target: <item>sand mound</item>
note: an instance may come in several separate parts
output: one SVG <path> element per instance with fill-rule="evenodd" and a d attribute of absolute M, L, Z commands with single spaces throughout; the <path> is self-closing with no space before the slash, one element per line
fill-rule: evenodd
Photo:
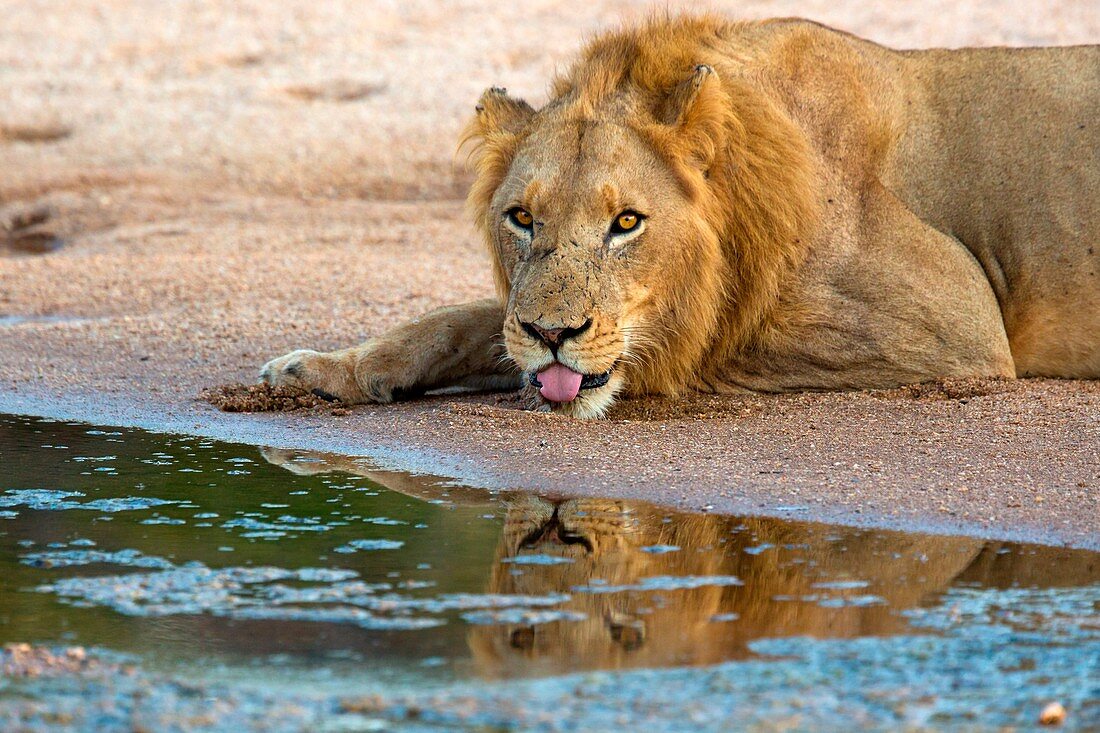
<path fill-rule="evenodd" d="M 672 420 L 697 420 L 723 418 L 736 420 L 758 414 L 767 403 L 760 395 L 749 394 L 719 395 L 696 392 L 686 392 L 676 397 L 625 398 L 613 405 L 609 415 L 610 420 L 628 422 L 658 422 Z"/>
<path fill-rule="evenodd" d="M 742 418 L 757 414 L 768 404 L 765 397 L 756 394 L 732 395 L 716 395 L 689 391 L 675 397 L 649 396 L 642 398 L 621 397 L 612 407 L 607 417 L 606 422 L 659 422 L 673 420 L 728 418 Z M 546 405 L 529 390 L 468 396 L 465 401 L 448 404 L 449 411 L 456 414 L 503 419 L 516 413 L 526 413 L 539 416 L 547 415 L 556 420 L 567 420 L 564 416 L 546 412 Z"/>
<path fill-rule="evenodd" d="M 922 401 L 962 400 L 1016 391 L 1020 388 L 1018 380 L 998 378 L 967 378 L 963 379 L 945 379 L 904 386 L 896 389 L 873 391 L 873 395 L 884 398 L 907 398 Z"/>
<path fill-rule="evenodd" d="M 265 383 L 247 385 L 238 383 L 203 389 L 199 398 L 226 412 L 286 412 L 291 411 L 325 409 L 336 415 L 345 415 L 351 413 L 346 407 L 342 407 L 339 402 L 328 401 L 316 395 L 284 387 L 274 387 Z"/>
<path fill-rule="evenodd" d="M 752 393 L 736 394 L 715 394 L 687 391 L 677 396 L 648 396 L 644 398 L 621 397 L 612 407 L 607 416 L 608 422 L 661 422 L 679 420 L 711 420 L 722 419 L 737 420 L 761 415 L 779 409 L 843 403 L 867 394 L 880 400 L 930 402 L 959 401 L 1017 391 L 1022 387 L 1018 380 L 998 378 L 962 378 L 937 380 L 888 389 L 853 392 L 814 392 L 779 394 Z M 510 411 L 534 411 L 539 403 L 528 394 L 521 391 L 473 397 L 474 402 L 456 403 L 450 406 L 452 413 L 502 418 Z"/>

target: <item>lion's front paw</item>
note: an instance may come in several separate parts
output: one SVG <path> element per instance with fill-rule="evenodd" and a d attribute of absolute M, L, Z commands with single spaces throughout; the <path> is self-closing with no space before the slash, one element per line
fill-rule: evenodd
<path fill-rule="evenodd" d="M 324 399 L 353 403 L 364 401 L 364 396 L 354 378 L 354 365 L 347 356 L 340 354 L 328 354 L 310 350 L 298 350 L 265 363 L 260 373 L 260 380 L 273 386 L 282 386 L 310 392 Z"/>

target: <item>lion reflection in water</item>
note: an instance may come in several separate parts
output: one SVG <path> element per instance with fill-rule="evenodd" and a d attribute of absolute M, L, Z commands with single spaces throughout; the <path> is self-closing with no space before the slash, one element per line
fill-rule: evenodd
<path fill-rule="evenodd" d="M 583 621 L 471 626 L 469 642 L 479 674 L 489 677 L 563 673 L 576 670 L 709 664 L 751 655 L 748 643 L 759 638 L 797 636 L 836 638 L 903 633 L 908 627 L 898 611 L 932 601 L 979 558 L 995 552 L 997 545 L 972 538 L 851 530 L 821 524 L 698 514 L 675 514 L 642 502 L 601 499 L 550 499 L 519 493 L 501 495 L 505 522 L 486 589 L 490 593 L 542 596 L 565 591 L 571 599 L 556 608 L 584 614 Z M 390 489 L 422 500 L 437 498 L 446 492 L 437 479 L 369 470 L 352 458 L 266 449 L 264 458 L 300 475 L 340 471 L 364 476 Z M 652 576 L 717 576 L 736 576 L 744 584 L 655 591 L 585 592 L 576 589 L 634 585 Z M 573 562 L 543 565 L 506 563 L 502 560 L 530 553 L 568 558 Z M 489 505 L 488 495 L 465 492 L 448 500 Z M 984 566 L 981 580 L 995 579 L 995 572 Z M 656 546 L 678 547 L 672 551 L 652 552 Z"/>
<path fill-rule="evenodd" d="M 525 626 L 478 626 L 470 632 L 470 642 L 483 674 L 505 677 L 533 667 L 550 674 L 585 669 L 709 664 L 750 655 L 747 644 L 756 638 L 801 635 L 825 638 L 891 634 L 904 630 L 906 621 L 896 613 L 942 590 L 980 553 L 982 543 L 973 539 L 843 531 L 834 527 L 761 518 L 744 519 L 710 515 L 674 515 L 645 503 L 599 499 L 569 499 L 556 502 L 526 494 L 507 499 L 504 528 L 489 581 L 490 593 L 536 595 L 568 591 L 572 597 L 560 609 L 584 613 L 585 620 Z M 610 586 L 632 586 L 651 576 L 736 576 L 744 585 L 711 585 L 667 591 L 576 592 L 577 587 L 590 587 L 593 579 Z M 572 559 L 566 564 L 516 566 L 499 561 L 530 551 Z M 814 584 L 864 580 L 866 587 L 824 589 Z M 857 604 L 824 608 L 817 599 Z M 657 553 L 643 549 L 661 546 L 680 548 Z M 872 594 L 886 603 L 859 602 Z"/>

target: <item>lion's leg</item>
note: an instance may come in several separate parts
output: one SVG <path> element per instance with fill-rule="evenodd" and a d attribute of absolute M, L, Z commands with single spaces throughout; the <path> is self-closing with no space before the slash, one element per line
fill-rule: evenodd
<path fill-rule="evenodd" d="M 296 351 L 268 362 L 261 371 L 261 379 L 271 385 L 297 388 L 350 403 L 373 402 L 386 403 L 404 396 L 442 387 L 459 386 L 481 389 L 499 389 L 519 387 L 520 376 L 506 356 L 500 337 L 503 320 L 502 308 L 496 300 L 484 300 L 435 310 L 356 347 L 327 353 L 305 350 Z"/>

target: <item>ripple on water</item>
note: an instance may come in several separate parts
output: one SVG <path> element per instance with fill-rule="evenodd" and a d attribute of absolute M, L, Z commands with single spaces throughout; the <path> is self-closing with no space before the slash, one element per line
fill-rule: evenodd
<path fill-rule="evenodd" d="M 403 547 L 405 543 L 402 541 L 383 539 L 360 539 L 350 541 L 344 545 L 334 548 L 334 552 L 348 554 L 360 551 L 395 550 Z"/>
<path fill-rule="evenodd" d="M 461 616 L 466 622 L 476 625 L 521 625 L 526 626 L 564 621 L 581 621 L 586 619 L 587 615 L 581 612 L 562 610 L 551 610 L 520 608 L 508 608 L 510 609 L 480 611 L 465 613 Z"/>
<path fill-rule="evenodd" d="M 504 558 L 501 562 L 510 564 L 521 565 L 545 565 L 568 564 L 574 562 L 573 558 L 554 555 L 538 554 L 524 554 L 508 558 Z"/>
<path fill-rule="evenodd" d="M 86 502 L 72 501 L 72 498 L 85 496 L 84 492 L 41 489 L 23 489 L 21 490 L 7 490 L 0 497 L 0 507 L 11 507 L 22 506 L 32 510 L 43 511 L 90 510 L 108 513 L 145 510 L 153 507 L 177 504 L 181 502 L 150 497 L 127 497 L 98 499 Z"/>
<path fill-rule="evenodd" d="M 244 516 L 228 520 L 220 525 L 224 529 L 240 528 L 255 532 L 327 532 L 338 526 L 343 526 L 346 522 L 334 522 L 322 523 L 319 519 L 282 516 L 274 521 L 264 521 L 248 516 Z"/>
<path fill-rule="evenodd" d="M 23 564 L 47 568 L 54 568 L 100 564 L 111 564 L 130 567 L 165 569 L 173 568 L 174 564 L 161 557 L 145 555 L 137 550 L 127 549 L 114 552 L 91 550 L 76 550 L 54 551 L 24 554 L 20 559 Z"/>
<path fill-rule="evenodd" d="M 715 575 L 711 576 L 689 576 L 653 576 L 640 579 L 638 583 L 621 585 L 590 584 L 581 586 L 574 586 L 573 591 L 582 593 L 601 594 L 617 593 L 632 591 L 641 592 L 691 589 L 707 586 L 739 586 L 744 584 L 740 579 L 734 576 Z"/>
<path fill-rule="evenodd" d="M 65 549 L 24 554 L 21 562 L 46 569 L 95 564 L 114 564 L 128 567 L 153 568 L 161 572 L 63 578 L 35 589 L 55 594 L 73 604 L 103 606 L 129 616 L 158 616 L 206 614 L 236 619 L 318 621 L 351 624 L 370 629 L 420 629 L 445 624 L 445 619 L 409 615 L 486 610 L 485 614 L 471 616 L 472 623 L 510 623 L 509 618 L 532 618 L 531 623 L 584 618 L 582 614 L 563 611 L 533 611 L 569 601 L 569 595 L 555 594 L 545 596 L 453 593 L 421 598 L 394 593 L 392 583 L 368 583 L 360 580 L 357 572 L 346 569 L 315 567 L 294 569 L 234 566 L 214 569 L 197 562 L 177 565 L 161 557 L 147 556 L 135 550 L 106 551 Z M 410 590 L 432 587 L 431 581 L 405 581 L 401 586 Z M 513 614 L 498 614 L 501 620 L 494 622 L 492 612 L 514 608 Z M 316 583 L 312 586 L 286 585 L 287 582 Z"/>
<path fill-rule="evenodd" d="M 653 545 L 641 547 L 641 551 L 651 554 L 662 554 L 679 551 L 681 548 L 674 545 L 659 544 L 657 545 Z"/>

